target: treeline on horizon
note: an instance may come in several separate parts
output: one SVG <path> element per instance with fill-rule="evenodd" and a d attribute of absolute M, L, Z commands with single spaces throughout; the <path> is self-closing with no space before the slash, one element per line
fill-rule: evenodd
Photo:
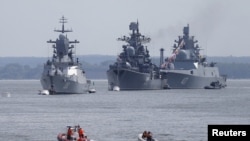
<path fill-rule="evenodd" d="M 44 63 L 49 59 L 45 57 L 0 57 L 0 80 L 10 80 L 33 79 L 40 79 L 43 68 Z M 218 67 L 221 75 L 227 75 L 227 79 L 250 79 L 250 57 L 234 57 L 230 56 L 228 57 L 208 57 L 207 60 L 209 62 L 217 62 L 216 66 Z M 110 64 L 113 64 L 116 58 L 115 56 L 97 55 L 90 55 L 88 56 L 80 56 L 78 57 L 86 73 L 87 79 L 107 79 L 106 72 L 108 69 Z M 159 64 L 159 58 L 155 57 L 152 57 L 152 61 L 157 65 Z"/>

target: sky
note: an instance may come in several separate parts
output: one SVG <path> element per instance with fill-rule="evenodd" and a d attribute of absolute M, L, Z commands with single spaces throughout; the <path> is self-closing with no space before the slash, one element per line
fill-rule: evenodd
<path fill-rule="evenodd" d="M 51 44 L 46 43 L 49 40 L 56 40 L 60 34 L 52 30 L 56 29 L 60 29 L 61 25 L 58 20 L 63 16 L 68 19 L 68 23 L 65 24 L 65 28 L 74 30 L 70 33 L 67 33 L 67 37 L 71 40 L 77 39 L 81 42 L 76 45 L 75 55 L 118 55 L 122 50 L 122 46 L 126 42 L 117 41 L 118 38 L 124 35 L 128 36 L 130 32 L 129 27 L 130 22 L 136 22 L 138 19 L 140 31 L 143 35 L 151 38 L 151 42 L 146 45 L 151 56 L 159 56 L 161 47 L 165 49 L 164 55 L 170 55 L 174 42 L 182 33 L 183 27 L 189 24 L 190 30 L 190 35 L 193 35 L 203 49 L 201 53 L 208 56 L 250 56 L 250 13 L 250 0 L 1 0 L 0 11 L 0 57 L 48 57 L 52 56 Z"/>

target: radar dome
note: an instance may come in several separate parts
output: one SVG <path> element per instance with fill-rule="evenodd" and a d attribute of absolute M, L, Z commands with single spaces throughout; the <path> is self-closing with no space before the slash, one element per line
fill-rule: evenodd
<path fill-rule="evenodd" d="M 129 46 L 129 48 L 128 46 L 126 50 L 128 55 L 129 56 L 134 56 L 135 55 L 135 51 L 133 47 Z"/>
<path fill-rule="evenodd" d="M 185 60 L 190 59 L 190 55 L 189 51 L 185 50 L 180 50 L 178 56 L 176 57 L 180 60 Z"/>

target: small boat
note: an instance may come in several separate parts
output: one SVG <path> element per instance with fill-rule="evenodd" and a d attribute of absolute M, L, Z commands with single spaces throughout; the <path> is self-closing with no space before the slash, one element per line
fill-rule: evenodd
<path fill-rule="evenodd" d="M 78 134 L 79 129 L 81 129 L 79 125 L 76 126 L 72 127 L 71 126 L 67 126 L 68 130 L 66 133 L 59 133 L 57 136 L 57 140 L 60 141 L 95 141 L 91 139 L 88 139 L 86 135 L 82 129 L 83 133 L 82 131 L 83 134 L 81 138 L 79 134 L 80 132 Z M 68 133 L 70 130 L 71 136 L 68 136 Z"/>
<path fill-rule="evenodd" d="M 96 91 L 94 87 L 94 82 L 92 83 L 92 87 L 91 85 L 91 81 L 89 80 L 87 80 L 88 85 L 89 83 L 88 89 L 88 93 L 96 93 Z"/>
<path fill-rule="evenodd" d="M 113 89 L 113 91 L 120 91 L 120 87 L 118 86 L 114 86 Z"/>
<path fill-rule="evenodd" d="M 163 89 L 171 89 L 171 87 L 167 84 L 166 83 L 163 87 Z"/>
<path fill-rule="evenodd" d="M 206 86 L 203 88 L 208 89 L 219 89 L 223 88 L 223 85 L 218 81 L 214 81 L 216 82 L 211 82 L 209 86 Z"/>
<path fill-rule="evenodd" d="M 75 137 L 71 139 L 67 139 L 67 134 L 65 133 L 59 133 L 57 137 L 58 141 L 95 141 L 93 140 L 84 138 L 80 139 L 78 138 L 80 137 Z"/>
<path fill-rule="evenodd" d="M 89 89 L 89 93 L 96 93 L 96 90 L 94 88 L 90 88 L 92 89 Z"/>
<path fill-rule="evenodd" d="M 143 134 L 138 134 L 138 141 L 147 141 L 147 140 L 146 136 L 145 138 L 143 138 Z M 152 137 L 150 141 L 159 141 L 157 139 L 153 138 Z"/>
<path fill-rule="evenodd" d="M 39 90 L 39 93 L 37 94 L 42 95 L 49 95 L 50 94 L 49 90 Z"/>
<path fill-rule="evenodd" d="M 64 133 L 59 133 L 57 137 L 58 141 L 94 141 L 96 140 L 89 139 L 85 139 L 73 138 L 69 140 L 68 138 L 67 140 L 67 135 Z"/>

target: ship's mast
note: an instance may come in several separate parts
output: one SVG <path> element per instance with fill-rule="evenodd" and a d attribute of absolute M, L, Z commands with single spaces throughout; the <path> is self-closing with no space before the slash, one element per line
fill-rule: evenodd
<path fill-rule="evenodd" d="M 152 40 L 150 39 L 152 38 L 146 37 L 139 32 L 139 23 L 138 21 L 136 22 L 131 22 L 129 26 L 129 30 L 133 31 L 132 32 L 131 36 L 129 37 L 124 36 L 121 38 L 116 39 L 119 41 L 123 41 L 127 42 L 130 46 L 132 46 L 136 48 L 137 46 L 143 44 L 148 43 Z"/>
<path fill-rule="evenodd" d="M 67 23 L 67 20 L 63 15 L 59 22 L 60 23 L 62 23 L 62 28 L 58 30 L 56 29 L 53 31 L 57 32 L 61 32 L 62 34 L 60 34 L 58 39 L 54 41 L 50 40 L 46 42 L 49 43 L 54 43 L 55 45 L 51 46 L 55 49 L 54 50 L 53 58 L 59 58 L 59 62 L 64 56 L 68 56 L 71 60 L 72 62 L 73 60 L 73 54 L 72 56 L 73 52 L 72 49 L 75 48 L 74 45 L 69 46 L 71 45 L 69 44 L 75 43 L 75 44 L 80 42 L 78 40 L 70 41 L 69 40 L 67 37 L 67 35 L 62 35 L 64 34 L 62 33 L 69 32 L 73 32 L 71 28 L 71 30 L 67 30 L 64 28 L 64 24 Z"/>
<path fill-rule="evenodd" d="M 183 28 L 183 32 L 184 36 L 188 36 L 187 37 L 189 36 L 189 23 L 187 26 Z"/>
<path fill-rule="evenodd" d="M 73 32 L 72 28 L 71 30 L 65 30 L 64 25 L 64 23 L 67 23 L 67 20 L 63 15 L 61 19 L 58 20 L 60 20 L 59 23 L 62 23 L 62 29 L 60 30 L 56 29 L 53 31 L 58 32 L 64 33 L 67 32 Z M 80 42 L 76 40 L 74 41 L 69 41 L 69 43 L 78 43 Z M 48 43 L 56 43 L 56 41 L 49 40 L 49 41 L 46 42 Z"/>
<path fill-rule="evenodd" d="M 64 23 L 67 23 L 67 19 L 65 18 L 64 17 L 63 15 L 59 22 L 60 23 L 62 23 L 62 29 L 60 30 L 54 30 L 55 32 L 59 32 L 63 33 L 68 32 L 72 32 L 72 28 L 71 30 L 65 30 L 64 27 Z"/>

